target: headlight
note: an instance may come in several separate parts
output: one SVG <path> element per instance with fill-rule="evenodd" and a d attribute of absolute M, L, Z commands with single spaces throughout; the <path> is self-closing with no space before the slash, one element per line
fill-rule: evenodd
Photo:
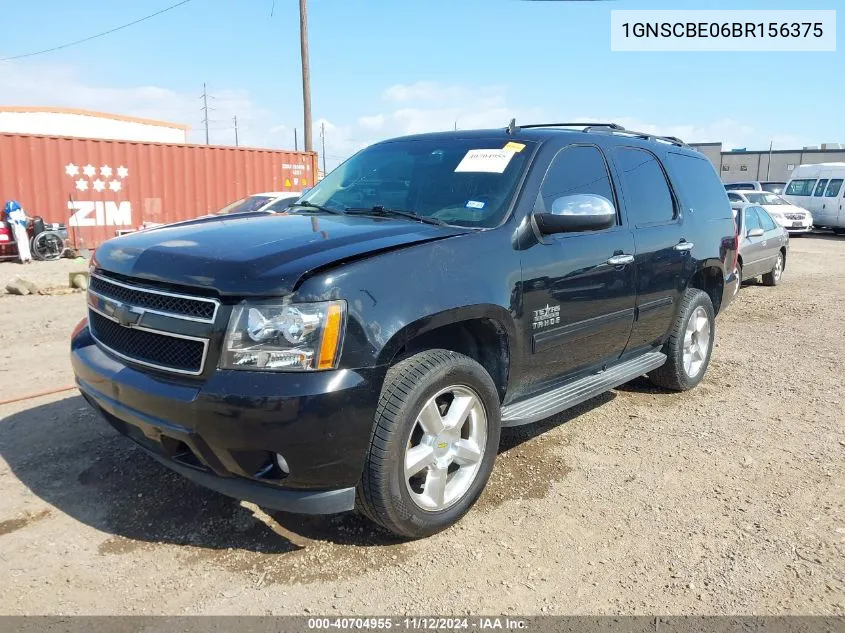
<path fill-rule="evenodd" d="M 346 307 L 345 301 L 331 301 L 316 303 L 274 304 L 244 302 L 234 309 L 230 318 L 220 363 L 220 368 L 268 371 L 305 371 L 331 369 L 336 366 L 342 342 Z"/>

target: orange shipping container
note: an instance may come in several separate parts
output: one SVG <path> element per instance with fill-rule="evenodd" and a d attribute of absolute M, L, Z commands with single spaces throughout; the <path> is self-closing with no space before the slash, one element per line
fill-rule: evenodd
<path fill-rule="evenodd" d="M 67 225 L 69 236 L 78 248 L 92 248 L 117 235 L 117 231 L 135 229 L 145 222 L 168 223 L 208 214 L 241 197 L 265 191 L 297 191 L 313 185 L 317 172 L 316 153 L 216 146 L 168 144 L 11 134 L 0 134 L 0 208 L 6 200 L 16 199 L 30 216 L 42 216 L 46 222 L 59 222 Z"/>

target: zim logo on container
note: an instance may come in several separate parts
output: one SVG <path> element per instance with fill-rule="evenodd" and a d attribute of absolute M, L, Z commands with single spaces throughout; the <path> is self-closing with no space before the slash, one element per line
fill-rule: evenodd
<path fill-rule="evenodd" d="M 131 202 L 124 200 L 68 200 L 68 207 L 73 213 L 69 220 L 69 225 L 77 227 L 96 226 L 132 226 L 132 211 Z M 63 168 L 67 177 L 71 178 L 77 192 L 90 192 L 117 197 L 123 189 L 124 180 L 129 176 L 129 170 L 123 164 L 115 168 L 105 164 L 97 167 L 89 163 L 79 166 L 72 162 Z"/>

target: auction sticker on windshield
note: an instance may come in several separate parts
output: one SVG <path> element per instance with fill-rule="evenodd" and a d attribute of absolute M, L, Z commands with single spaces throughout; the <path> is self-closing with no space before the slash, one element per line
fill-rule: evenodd
<path fill-rule="evenodd" d="M 467 153 L 455 169 L 454 172 L 474 172 L 503 173 L 514 155 L 513 151 L 502 149 L 475 149 L 467 152 Z"/>

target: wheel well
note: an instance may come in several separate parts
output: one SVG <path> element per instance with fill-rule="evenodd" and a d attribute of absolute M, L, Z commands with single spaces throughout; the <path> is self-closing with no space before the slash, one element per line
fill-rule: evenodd
<path fill-rule="evenodd" d="M 780 250 L 782 254 L 783 258 L 783 262 L 782 267 L 783 265 L 783 270 L 785 270 L 787 261 L 787 254 L 786 247 L 782 246 Z"/>
<path fill-rule="evenodd" d="M 722 300 L 724 285 L 724 281 L 722 273 L 717 267 L 709 267 L 700 270 L 694 275 L 690 283 L 690 287 L 697 288 L 707 293 L 711 300 L 715 314 L 719 314 Z"/>
<path fill-rule="evenodd" d="M 408 341 L 394 356 L 392 364 L 403 358 L 428 349 L 445 349 L 468 356 L 484 367 L 493 380 L 499 394 L 500 400 L 504 398 L 507 386 L 509 363 L 509 350 L 506 331 L 498 322 L 491 319 L 479 318 L 445 325 L 423 333 Z"/>

